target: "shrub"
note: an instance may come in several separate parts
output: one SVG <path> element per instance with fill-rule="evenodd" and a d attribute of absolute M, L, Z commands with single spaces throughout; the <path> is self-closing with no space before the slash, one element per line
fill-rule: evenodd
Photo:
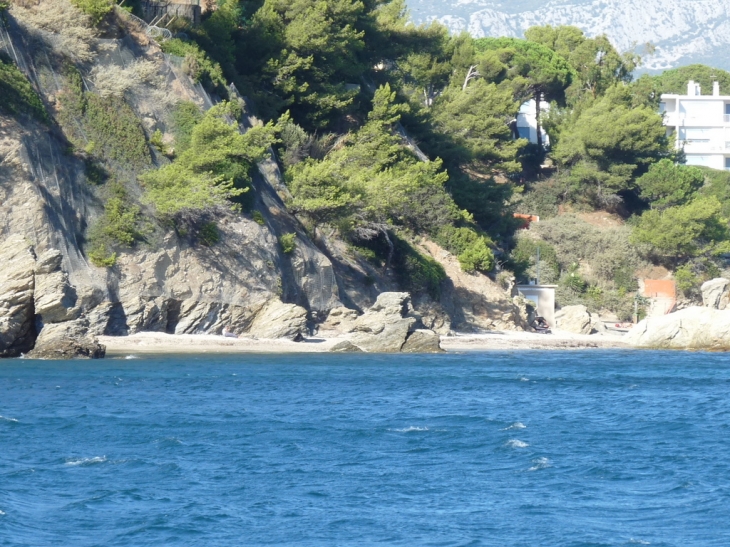
<path fill-rule="evenodd" d="M 220 232 L 217 226 L 214 222 L 209 221 L 204 223 L 201 227 L 198 233 L 198 238 L 201 243 L 206 246 L 210 247 L 219 242 L 221 238 Z"/>
<path fill-rule="evenodd" d="M 183 70 L 196 82 L 202 83 L 208 90 L 216 91 L 227 97 L 226 86 L 226 80 L 219 64 L 211 60 L 208 56 L 196 43 L 181 40 L 176 38 L 162 42 L 161 47 L 165 53 L 183 58 Z"/>
<path fill-rule="evenodd" d="M 194 127 L 203 119 L 203 115 L 199 108 L 195 103 L 188 101 L 183 101 L 176 105 L 172 112 L 172 130 L 175 141 L 175 151 L 177 155 L 189 148 Z"/>
<path fill-rule="evenodd" d="M 265 219 L 261 212 L 256 210 L 252 212 L 252 216 L 253 220 L 258 224 L 262 226 L 265 225 Z"/>
<path fill-rule="evenodd" d="M 23 25 L 47 31 L 39 34 L 40 38 L 47 42 L 52 49 L 77 62 L 91 62 L 95 56 L 93 48 L 97 34 L 91 18 L 67 0 L 45 0 L 41 2 L 28 3 L 27 7 L 18 2 L 14 3 L 13 14 Z"/>
<path fill-rule="evenodd" d="M 112 11 L 114 5 L 108 0 L 71 0 L 74 5 L 84 13 L 87 14 L 95 25 L 101 22 L 104 17 Z"/>
<path fill-rule="evenodd" d="M 85 129 L 89 138 L 95 142 L 96 146 L 94 155 L 102 159 L 110 159 L 119 163 L 137 169 L 149 164 L 151 159 L 144 131 L 137 117 L 131 108 L 123 99 L 116 97 L 103 98 L 93 94 L 85 94 L 86 100 L 83 120 Z"/>
<path fill-rule="evenodd" d="M 296 233 L 286 233 L 279 238 L 279 242 L 281 249 L 284 254 L 289 254 L 293 253 L 296 248 Z"/>
<path fill-rule="evenodd" d="M 18 67 L 9 60 L 0 56 L 0 98 L 0 110 L 12 115 L 25 114 L 32 116 L 46 124 L 49 120 L 48 115 L 40 98 L 28 80 Z"/>
<path fill-rule="evenodd" d="M 138 60 L 125 67 L 114 65 L 95 66 L 92 71 L 91 76 L 94 86 L 94 91 L 102 97 L 108 97 L 110 96 L 121 97 L 129 90 L 139 86 L 143 83 L 149 81 L 157 72 L 157 66 L 153 61 Z"/>
<path fill-rule="evenodd" d="M 689 263 L 675 269 L 674 276 L 678 289 L 687 297 L 692 291 L 698 287 L 700 280 L 693 270 L 692 266 Z"/>
<path fill-rule="evenodd" d="M 353 246 L 353 250 L 363 258 L 367 261 L 377 266 L 382 267 L 382 261 L 375 251 L 367 247 Z"/>
<path fill-rule="evenodd" d="M 574 263 L 586 264 L 592 277 L 603 282 L 614 284 L 617 276 L 633 275 L 636 270 L 645 264 L 638 247 L 631 243 L 631 227 L 621 226 L 600 229 L 570 215 L 564 215 L 557 218 L 532 224 L 530 232 L 541 238 L 553 247 L 561 269 L 566 270 Z M 626 286 L 631 285 L 626 279 L 622 279 L 622 284 Z"/>
<path fill-rule="evenodd" d="M 111 188 L 112 197 L 108 199 L 104 205 L 104 212 L 89 229 L 88 236 L 88 255 L 93 264 L 102 267 L 111 267 L 116 263 L 117 254 L 114 250 L 115 247 L 131 247 L 135 242 L 144 238 L 141 227 L 142 219 L 139 207 L 135 206 L 130 203 L 122 186 L 114 184 Z"/>
<path fill-rule="evenodd" d="M 511 255 L 510 264 L 515 273 L 517 280 L 521 282 L 527 282 L 531 279 L 537 279 L 537 250 L 540 249 L 540 283 L 555 283 L 559 278 L 561 269 L 555 248 L 547 242 L 539 240 L 529 237 L 529 234 L 525 233 L 519 235 L 516 246 Z"/>
<path fill-rule="evenodd" d="M 469 272 L 478 271 L 487 272 L 493 269 L 494 265 L 494 256 L 491 250 L 487 246 L 484 240 L 480 239 L 458 256 L 459 263 L 464 271 Z"/>
<path fill-rule="evenodd" d="M 122 97 L 111 96 L 105 97 L 85 92 L 81 75 L 74 66 L 68 65 L 65 71 L 67 85 L 59 98 L 62 108 L 59 115 L 59 120 L 70 139 L 77 148 L 82 148 L 102 162 L 115 162 L 123 168 L 140 169 L 152 163 L 144 131 L 135 113 Z"/>
<path fill-rule="evenodd" d="M 524 214 L 537 215 L 544 219 L 548 219 L 557 216 L 559 211 L 559 204 L 564 200 L 565 190 L 565 185 L 561 183 L 558 179 L 554 178 L 541 182 L 535 183 L 531 187 L 527 188 L 517 201 L 516 208 L 516 212 Z"/>
<path fill-rule="evenodd" d="M 470 228 L 447 225 L 438 230 L 435 241 L 457 256 L 464 272 L 482 271 L 487 272 L 494 268 L 494 256 L 488 245 L 492 242 L 488 237 L 479 234 L 474 230 Z"/>

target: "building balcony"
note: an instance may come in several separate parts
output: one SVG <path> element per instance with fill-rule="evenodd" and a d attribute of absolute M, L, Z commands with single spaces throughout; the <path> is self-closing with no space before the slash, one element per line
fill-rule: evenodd
<path fill-rule="evenodd" d="M 720 142 L 702 139 L 696 139 L 692 140 L 689 140 L 679 143 L 681 148 L 683 144 L 684 152 L 695 154 L 723 154 L 730 150 L 730 142 Z"/>
<path fill-rule="evenodd" d="M 670 113 L 664 113 L 664 125 L 671 127 L 717 127 L 730 125 L 730 114 L 725 114 L 721 116 L 685 116 L 684 114 Z"/>

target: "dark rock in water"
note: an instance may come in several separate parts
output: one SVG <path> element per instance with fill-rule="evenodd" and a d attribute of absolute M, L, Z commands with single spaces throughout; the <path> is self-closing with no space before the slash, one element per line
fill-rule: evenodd
<path fill-rule="evenodd" d="M 341 353 L 360 353 L 364 351 L 348 340 L 344 340 L 334 345 L 330 350 L 330 352 Z"/>
<path fill-rule="evenodd" d="M 106 351 L 105 346 L 99 343 L 97 338 L 89 334 L 88 322 L 80 320 L 47 325 L 42 328 L 36 341 L 35 347 L 27 356 L 31 358 L 47 359 L 104 358 Z"/>

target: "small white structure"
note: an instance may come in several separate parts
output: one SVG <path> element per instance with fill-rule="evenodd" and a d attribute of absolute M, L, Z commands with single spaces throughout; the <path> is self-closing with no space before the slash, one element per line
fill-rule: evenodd
<path fill-rule="evenodd" d="M 701 95 L 700 84 L 689 80 L 686 95 L 661 94 L 660 110 L 664 115 L 664 123 L 667 128 L 667 136 L 674 141 L 677 150 L 684 149 L 688 165 L 704 166 L 721 170 L 730 169 L 730 96 L 720 94 L 719 82 L 714 82 L 712 95 Z"/>
<path fill-rule="evenodd" d="M 534 303 L 538 315 L 544 318 L 551 328 L 555 328 L 555 290 L 558 285 L 517 285 L 516 287 L 519 293 L 526 299 Z"/>
<path fill-rule="evenodd" d="M 528 139 L 532 143 L 537 144 L 537 132 L 536 101 L 533 99 L 522 104 L 516 119 L 515 129 L 516 133 L 515 137 Z M 544 147 L 548 147 L 550 142 L 549 137 L 541 126 L 542 143 Z M 550 106 L 546 101 L 541 101 L 541 111 L 544 115 L 549 112 Z"/>

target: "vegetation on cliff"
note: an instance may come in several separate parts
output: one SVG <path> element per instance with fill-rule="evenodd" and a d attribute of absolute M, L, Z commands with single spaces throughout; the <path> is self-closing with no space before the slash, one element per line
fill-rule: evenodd
<path fill-rule="evenodd" d="M 560 304 L 581 303 L 626 314 L 640 269 L 660 264 L 678 272 L 684 284 L 702 280 L 722 267 L 721 256 L 730 251 L 730 178 L 724 174 L 686 166 L 667 138 L 656 98 L 661 92 L 678 91 L 689 80 L 730 82 L 730 75 L 697 65 L 633 80 L 633 73 L 642 60 L 635 54 L 618 52 L 604 35 L 589 39 L 575 27 L 533 27 L 522 39 L 454 37 L 438 24 L 412 26 L 403 0 L 219 0 L 198 26 L 180 19 L 170 25 L 176 36 L 160 43 L 161 50 L 218 104 L 210 108 L 174 98 L 166 114 L 156 118 L 140 113 L 138 97 L 156 86 L 149 62 L 141 59 L 122 68 L 93 66 L 103 51 L 94 44 L 100 33 L 128 32 L 118 10 L 105 0 L 51 0 L 45 12 L 33 7 L 17 7 L 18 16 L 48 43 L 62 43 L 60 83 L 52 113 L 94 185 L 100 201 L 98 219 L 89 222 L 87 253 L 97 265 L 112 265 L 117 252 L 145 240 L 148 233 L 173 228 L 210 247 L 219 243 L 218 216 L 249 211 L 254 198 L 253 167 L 273 150 L 285 177 L 287 205 L 314 237 L 326 228 L 349 243 L 353 252 L 397 277 L 404 289 L 436 296 L 445 274 L 433 260 L 421 254 L 414 242 L 423 235 L 457 256 L 464 271 L 494 273 L 496 269 L 512 269 L 521 281 L 534 277 L 537 248 L 542 256 L 541 280 L 559 283 Z M 46 108 L 23 73 L 7 59 L 0 59 L 1 108 L 13 115 L 28 114 L 47 121 Z M 534 111 L 550 138 L 549 148 L 518 137 L 515 122 L 520 106 L 528 99 L 550 102 L 550 111 Z M 242 106 L 232 85 L 251 100 L 264 122 L 242 131 Z M 579 216 L 598 211 L 613 215 L 618 223 L 602 230 Z M 529 233 L 517 231 L 516 211 L 545 217 Z M 289 232 L 280 239 L 282 253 L 294 253 L 297 239 Z"/>

